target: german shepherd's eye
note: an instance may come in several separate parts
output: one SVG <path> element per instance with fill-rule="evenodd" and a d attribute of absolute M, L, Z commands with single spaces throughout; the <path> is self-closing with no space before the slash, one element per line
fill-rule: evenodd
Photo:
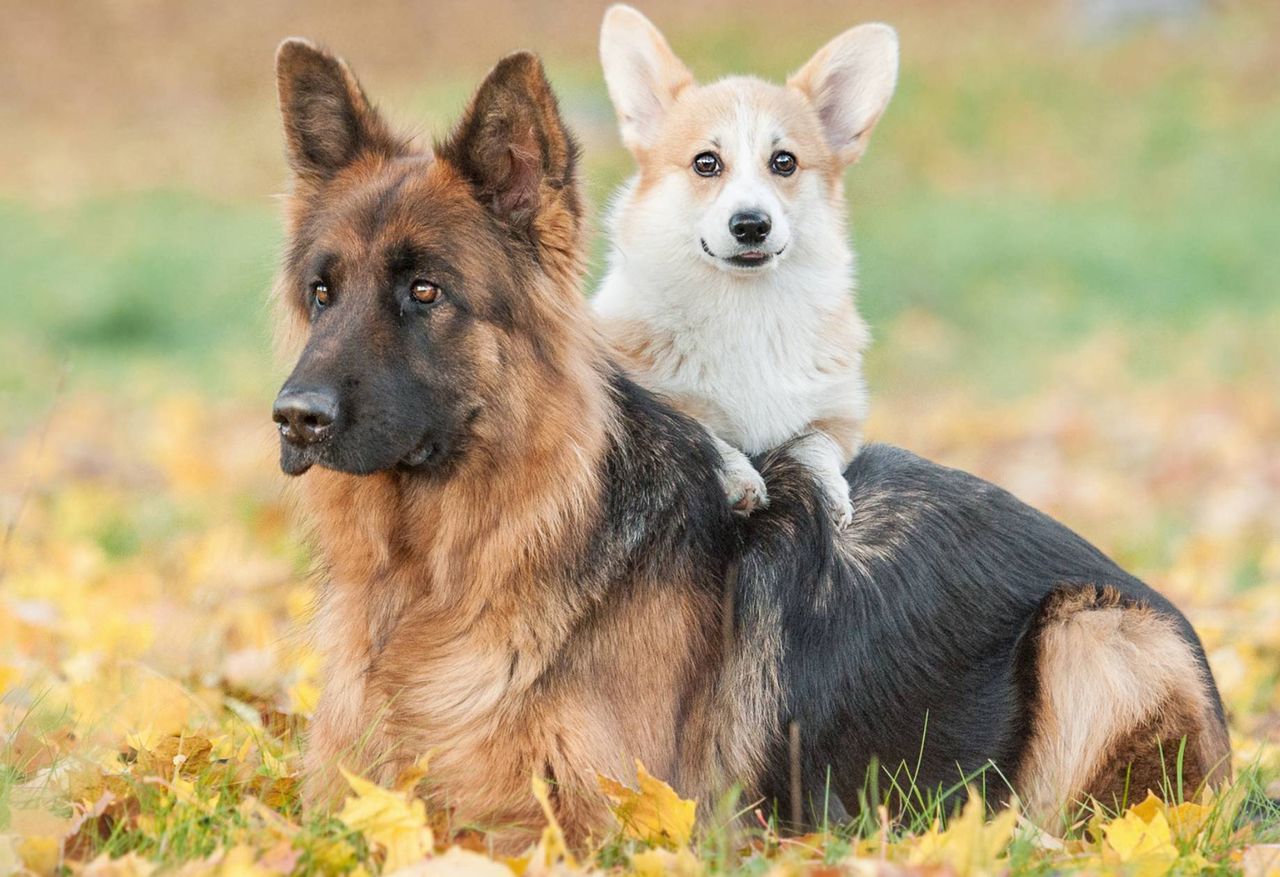
<path fill-rule="evenodd" d="M 312 304 L 318 309 L 322 309 L 328 306 L 331 302 L 331 294 L 329 286 L 321 280 L 311 283 L 309 296 Z"/>
<path fill-rule="evenodd" d="M 421 304 L 427 305 L 436 303 L 443 295 L 443 291 L 437 284 L 424 280 L 415 280 L 410 286 L 410 295 L 413 300 Z"/>
<path fill-rule="evenodd" d="M 693 160 L 692 167 L 698 175 L 706 177 L 711 177 L 719 175 L 722 169 L 722 165 L 720 157 L 715 152 L 704 152 L 697 155 Z"/>
<path fill-rule="evenodd" d="M 778 151 L 771 157 L 770 168 L 774 174 L 785 177 L 793 174 L 797 168 L 797 160 L 793 154 L 785 151 Z"/>

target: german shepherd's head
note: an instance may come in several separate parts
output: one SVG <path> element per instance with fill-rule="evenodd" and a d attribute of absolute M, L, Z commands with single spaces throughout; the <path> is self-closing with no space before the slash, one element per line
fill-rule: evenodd
<path fill-rule="evenodd" d="M 303 40 L 284 41 L 277 54 L 278 87 L 293 185 L 287 204 L 287 243 L 276 292 L 285 331 L 302 349 L 274 404 L 283 471 L 296 476 L 315 466 L 360 476 L 389 470 L 434 474 L 454 465 L 477 447 L 491 445 L 540 416 L 541 397 L 579 368 L 582 346 L 573 344 L 574 326 L 579 326 L 582 211 L 575 175 L 577 147 L 561 122 L 555 99 L 537 57 L 524 52 L 502 59 L 482 84 L 451 136 L 433 150 L 418 149 L 391 131 L 344 62 Z"/>

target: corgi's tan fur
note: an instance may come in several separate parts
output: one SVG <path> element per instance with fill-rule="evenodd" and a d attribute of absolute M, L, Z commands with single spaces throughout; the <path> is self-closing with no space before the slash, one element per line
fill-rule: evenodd
<path fill-rule="evenodd" d="M 782 86 L 743 76 L 699 86 L 656 27 L 632 7 L 617 5 L 605 13 L 600 54 L 623 140 L 636 159 L 639 171 L 620 193 L 611 215 L 612 256 L 608 273 L 593 303 L 620 357 L 642 382 L 700 420 L 716 435 L 724 462 L 723 479 L 730 502 L 743 512 L 768 503 L 765 485 L 747 457 L 783 445 L 816 476 L 834 520 L 846 524 L 853 512 L 843 472 L 859 448 L 868 403 L 861 362 L 870 335 L 854 304 L 854 259 L 844 223 L 843 171 L 860 157 L 893 92 L 897 70 L 897 38 L 892 28 L 876 23 L 853 28 L 831 41 Z M 742 216 L 765 218 L 764 238 L 740 235 Z M 701 155 L 713 174 L 701 173 L 696 161 Z M 791 156 L 793 164 L 775 164 L 779 155 Z"/>

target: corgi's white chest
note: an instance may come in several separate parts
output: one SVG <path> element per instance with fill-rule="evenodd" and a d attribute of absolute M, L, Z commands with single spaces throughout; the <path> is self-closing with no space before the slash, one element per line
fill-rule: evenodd
<path fill-rule="evenodd" d="M 692 297 L 635 295 L 620 277 L 609 277 L 594 303 L 601 316 L 642 323 L 655 342 L 647 348 L 649 367 L 635 377 L 653 391 L 696 400 L 708 426 L 724 440 L 752 455 L 777 446 L 805 430 L 839 390 L 835 385 L 841 376 L 823 367 L 831 340 L 824 331 L 824 310 L 810 301 L 799 302 L 789 298 L 785 289 L 752 289 L 749 295 L 704 290 Z"/>
<path fill-rule="evenodd" d="M 653 374 L 647 376 L 656 390 L 697 397 L 708 407 L 708 425 L 729 443 L 751 454 L 775 447 L 803 430 L 815 417 L 825 380 L 807 353 L 813 351 L 813 340 L 791 327 L 784 329 L 730 323 L 715 330 L 681 331 L 681 356 L 656 362 Z"/>

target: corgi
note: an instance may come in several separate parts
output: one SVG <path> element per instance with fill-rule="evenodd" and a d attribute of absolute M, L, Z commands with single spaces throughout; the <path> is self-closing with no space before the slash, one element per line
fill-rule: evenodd
<path fill-rule="evenodd" d="M 723 461 L 721 479 L 731 506 L 743 515 L 769 503 L 765 483 L 748 458 L 781 446 L 814 475 L 835 524 L 846 526 L 853 511 L 844 471 L 860 447 L 868 402 L 861 364 L 870 334 L 854 303 L 854 256 L 846 234 L 843 171 L 860 158 L 896 87 L 899 42 L 892 27 L 875 23 L 853 27 L 827 44 L 781 86 L 741 75 L 700 86 L 655 25 L 631 6 L 614 5 L 604 16 L 599 50 L 608 92 L 617 114 L 622 141 L 635 158 L 639 170 L 617 195 L 607 222 L 612 247 L 607 273 L 592 303 L 599 323 L 625 367 L 644 385 L 711 430 Z"/>

